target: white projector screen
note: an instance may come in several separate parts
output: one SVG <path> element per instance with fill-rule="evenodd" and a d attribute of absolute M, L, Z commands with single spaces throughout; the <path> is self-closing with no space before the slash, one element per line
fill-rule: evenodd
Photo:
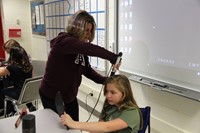
<path fill-rule="evenodd" d="M 200 92 L 200 0 L 118 0 L 118 33 L 117 37 L 118 45 L 118 51 L 123 53 L 122 61 L 121 70 L 129 73 L 138 75 L 166 83 L 174 85 L 191 90 L 195 91 Z"/>

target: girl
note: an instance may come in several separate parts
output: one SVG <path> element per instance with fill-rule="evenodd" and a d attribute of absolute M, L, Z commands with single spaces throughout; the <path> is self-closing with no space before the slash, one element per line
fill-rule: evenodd
<path fill-rule="evenodd" d="M 61 122 L 62 124 L 67 126 L 70 128 L 83 130 L 91 132 L 108 132 L 129 133 L 138 133 L 139 129 L 141 129 L 142 121 L 142 116 L 139 108 L 133 96 L 131 86 L 129 81 L 127 77 L 122 75 L 115 75 L 110 77 L 106 80 L 106 83 L 104 89 L 104 94 L 106 98 L 100 117 L 100 121 L 98 122 L 79 122 L 72 120 L 70 116 L 68 114 L 64 113 L 65 114 L 61 116 Z"/>
<path fill-rule="evenodd" d="M 31 78 L 32 76 L 32 72 L 33 68 L 29 60 L 29 58 L 25 50 L 20 46 L 14 46 L 16 47 L 12 47 L 10 50 L 9 64 L 7 65 L 8 66 L 0 67 L 0 74 L 1 78 L 3 76 L 9 75 L 9 76 L 13 83 L 13 87 L 11 89 L 10 87 L 6 88 L 1 88 L 0 95 L 1 95 L 0 102 L 0 107 L 3 108 L 4 99 L 4 95 L 10 96 L 11 97 L 15 99 L 18 99 L 24 82 L 27 78 Z M 14 114 L 15 112 L 11 104 L 8 104 L 8 114 L 10 113 Z M 32 103 L 26 105 L 29 107 L 32 107 Z"/>

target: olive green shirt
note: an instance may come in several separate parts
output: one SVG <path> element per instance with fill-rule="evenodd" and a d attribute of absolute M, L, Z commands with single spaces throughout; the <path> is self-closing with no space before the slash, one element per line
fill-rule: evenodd
<path fill-rule="evenodd" d="M 138 109 L 133 108 L 133 107 L 128 109 L 122 110 L 124 111 L 119 111 L 117 107 L 115 106 L 110 106 L 108 110 L 106 110 L 104 121 L 108 121 L 118 118 L 122 119 L 122 120 L 128 124 L 128 127 L 124 129 L 112 132 L 113 133 L 138 133 L 138 131 L 140 127 L 140 115 Z"/>

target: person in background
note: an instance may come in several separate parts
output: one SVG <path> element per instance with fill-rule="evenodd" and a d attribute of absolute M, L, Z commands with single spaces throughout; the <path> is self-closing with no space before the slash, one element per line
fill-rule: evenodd
<path fill-rule="evenodd" d="M 2 47 L 2 48 L 8 55 L 10 53 L 10 49 L 11 47 L 20 46 L 20 45 L 17 41 L 13 39 L 10 39 L 4 43 Z"/>
<path fill-rule="evenodd" d="M 4 43 L 2 47 L 2 48 L 6 53 L 7 54 L 11 53 L 10 52 L 10 48 L 17 46 L 22 46 L 18 43 L 20 42 L 17 42 L 17 41 L 13 39 L 10 39 Z M 0 66 L 6 65 L 9 61 L 9 57 L 8 60 L 3 62 L 2 61 Z M 28 55 L 29 59 L 30 63 L 31 62 L 31 58 L 30 55 Z"/>
<path fill-rule="evenodd" d="M 79 122 L 72 120 L 72 119 L 68 114 L 64 113 L 64 115 L 62 115 L 60 120 L 62 125 L 65 125 L 69 127 L 69 128 L 82 130 L 90 132 L 108 132 L 129 133 L 138 133 L 138 132 L 141 128 L 143 124 L 142 118 L 142 114 L 133 96 L 133 95 L 130 83 L 127 77 L 123 75 L 116 75 L 109 77 L 106 81 L 104 88 L 104 94 L 106 98 L 105 102 L 104 103 L 99 122 Z"/>
<path fill-rule="evenodd" d="M 10 49 L 11 47 L 20 46 L 20 45 L 17 41 L 13 39 L 10 39 L 4 43 L 2 47 L 2 48 L 5 52 L 8 56 L 10 52 Z M 13 85 L 12 81 L 10 79 L 9 75 L 4 76 L 6 77 L 1 77 L 0 88 L 8 87 Z M 9 57 L 7 60 L 0 62 L 0 66 L 4 66 L 8 65 L 9 61 Z"/>
<path fill-rule="evenodd" d="M 13 47 L 18 46 L 16 47 L 20 47 L 22 46 L 18 43 L 20 42 L 17 42 L 17 41 L 13 39 L 11 39 L 7 40 L 3 45 L 2 48 L 5 52 L 5 53 L 9 55 L 10 53 L 10 49 Z M 8 57 L 8 60 L 0 63 L 1 65 L 0 66 L 6 66 L 9 62 L 10 59 Z M 26 52 L 28 55 L 28 57 L 31 64 L 32 61 L 31 56 Z M 5 80 L 7 80 L 7 82 L 9 82 L 9 78 L 8 75 L 6 79 L 3 80 L 6 82 Z M 9 83 L 5 83 L 3 84 L 8 84 L 9 86 Z M 33 73 L 34 75 L 34 72 Z"/>
<path fill-rule="evenodd" d="M 23 85 L 25 80 L 32 77 L 32 74 L 33 68 L 29 60 L 29 58 L 25 50 L 20 46 L 14 46 L 10 48 L 10 55 L 8 64 L 6 66 L 0 67 L 0 75 L 1 77 L 10 75 L 9 76 L 10 80 L 13 82 L 13 86 L 11 88 L 10 86 L 8 87 L 0 88 L 0 108 L 3 108 L 4 106 L 4 95 L 7 95 L 15 99 L 18 99 Z M 29 111 L 35 111 L 36 109 L 34 105 L 31 103 L 27 103 L 29 104 L 26 104 L 29 109 Z M 8 104 L 8 114 L 13 113 L 15 112 L 10 102 Z"/>
<path fill-rule="evenodd" d="M 118 57 L 118 55 L 111 52 L 102 47 L 96 45 L 91 43 L 95 37 L 95 33 L 96 25 L 93 17 L 87 12 L 83 10 L 76 11 L 76 13 L 69 17 L 68 24 L 66 28 L 66 32 L 62 32 L 55 38 L 50 41 L 51 50 L 48 57 L 45 73 L 39 90 L 42 103 L 44 108 L 49 108 L 57 112 L 55 104 L 55 97 L 58 91 L 60 92 L 65 104 L 65 110 L 74 120 L 79 121 L 79 109 L 77 99 L 77 92 L 82 80 L 82 75 L 90 79 L 99 84 L 103 84 L 107 78 L 106 76 L 103 76 L 96 72 L 90 65 L 88 56 L 92 56 L 99 57 L 103 59 L 107 59 L 112 65 L 113 63 L 113 68 L 119 69 L 120 63 L 115 64 Z"/>
<path fill-rule="evenodd" d="M 13 47 L 17 47 L 15 46 L 20 47 L 22 46 L 17 42 L 17 41 L 13 39 L 10 39 L 4 43 L 2 47 L 2 48 L 5 52 L 5 53 L 9 55 L 10 53 L 10 49 Z M 9 76 L 5 76 L 7 77 L 1 78 L 3 83 L 4 88 L 5 87 L 12 86 L 12 81 L 11 81 Z M 10 58 L 9 57 L 6 61 L 0 62 L 0 66 L 4 66 L 8 65 L 10 61 L 9 62 Z M 31 58 L 31 57 L 32 56 L 28 55 L 30 63 L 32 61 Z"/>

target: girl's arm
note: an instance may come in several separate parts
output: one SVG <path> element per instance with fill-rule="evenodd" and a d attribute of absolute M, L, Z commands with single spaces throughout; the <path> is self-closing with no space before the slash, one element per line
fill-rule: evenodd
<path fill-rule="evenodd" d="M 10 74 L 7 68 L 5 67 L 0 67 L 0 77 Z"/>
<path fill-rule="evenodd" d="M 109 121 L 105 122 L 99 121 L 101 122 L 80 122 L 72 120 L 72 119 L 68 114 L 64 113 L 65 114 L 61 116 L 61 122 L 63 125 L 67 125 L 70 128 L 75 129 L 82 130 L 90 132 L 108 132 L 120 130 L 128 127 L 127 123 L 122 120 L 123 119 L 117 118 L 116 119 Z"/>

